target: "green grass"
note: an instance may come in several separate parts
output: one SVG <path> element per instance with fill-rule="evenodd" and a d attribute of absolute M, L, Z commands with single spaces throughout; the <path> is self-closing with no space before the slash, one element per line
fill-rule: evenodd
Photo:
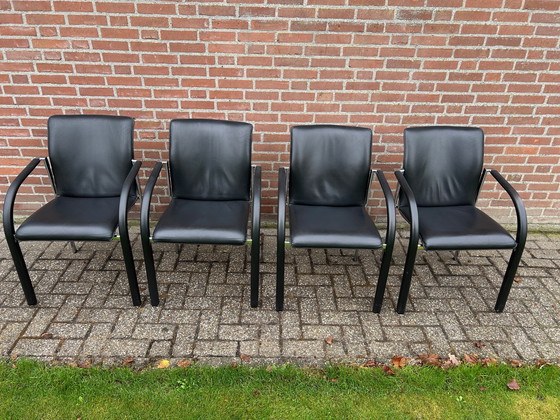
<path fill-rule="evenodd" d="M 188 368 L 132 370 L 128 368 L 97 368 L 53 367 L 27 360 L 19 360 L 14 364 L 10 361 L 0 362 L 0 419 L 186 419 L 227 419 L 234 418 L 265 419 L 269 418 L 284 419 L 417 419 L 545 419 L 560 418 L 560 367 L 554 366 L 513 368 L 505 365 L 489 367 L 463 365 L 446 370 L 430 367 L 408 367 L 396 371 L 394 376 L 387 375 L 378 368 L 359 368 L 335 366 L 324 369 L 302 369 L 291 366 L 252 368 L 242 366 L 214 368 L 196 365 Z M 508 390 L 507 383 L 515 378 L 522 388 L 518 391 Z"/>

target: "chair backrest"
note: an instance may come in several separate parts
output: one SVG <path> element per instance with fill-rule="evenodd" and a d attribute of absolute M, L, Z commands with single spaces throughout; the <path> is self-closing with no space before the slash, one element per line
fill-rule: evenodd
<path fill-rule="evenodd" d="M 291 149 L 289 203 L 296 204 L 340 206 L 364 205 L 367 199 L 369 173 L 371 160 L 371 151 L 372 133 L 370 129 L 365 128 L 329 125 L 294 126 L 291 131 Z"/>
<path fill-rule="evenodd" d="M 252 124 L 240 122 L 204 119 L 173 119 L 170 124 L 170 169 L 173 194 L 176 198 L 206 200 L 250 200 Z"/>
<path fill-rule="evenodd" d="M 81 197 L 112 197 L 119 196 L 125 179 L 132 166 L 133 152 L 133 138 L 134 120 L 129 117 L 98 115 L 56 115 L 50 117 L 48 121 L 48 151 L 58 195 Z"/>
<path fill-rule="evenodd" d="M 413 192 L 418 206 L 438 206 L 475 205 L 481 173 L 483 168 L 484 134 L 480 128 L 471 127 L 433 126 L 408 128 L 404 132 L 404 174 Z M 405 204 L 401 193 L 401 204 Z"/>

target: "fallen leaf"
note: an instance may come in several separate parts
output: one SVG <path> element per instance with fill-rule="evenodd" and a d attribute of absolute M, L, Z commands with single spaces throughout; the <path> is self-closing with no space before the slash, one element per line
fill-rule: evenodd
<path fill-rule="evenodd" d="M 85 369 L 89 369 L 91 366 L 90 362 L 91 361 L 87 360 L 86 361 L 82 363 L 78 363 L 77 366 L 77 367 Z"/>
<path fill-rule="evenodd" d="M 51 333 L 42 333 L 40 337 L 44 339 L 49 339 L 53 338 L 53 334 Z"/>
<path fill-rule="evenodd" d="M 520 385 L 519 384 L 516 380 L 517 379 L 512 379 L 514 380 L 507 384 L 507 387 L 511 390 L 518 390 L 520 389 Z"/>
<path fill-rule="evenodd" d="M 449 359 L 450 363 L 454 366 L 459 366 L 461 362 L 459 358 L 453 354 L 449 354 Z"/>
<path fill-rule="evenodd" d="M 76 362 L 72 361 L 73 362 L 70 362 L 69 361 L 68 366 L 73 367 L 77 367 L 78 365 Z"/>
<path fill-rule="evenodd" d="M 378 365 L 378 363 L 373 360 L 368 360 L 362 365 L 365 367 L 377 367 Z"/>
<path fill-rule="evenodd" d="M 18 354 L 11 354 L 10 357 L 12 360 L 15 360 L 19 357 Z"/>
<path fill-rule="evenodd" d="M 515 277 L 514 280 L 514 282 L 519 283 L 523 282 L 521 281 L 523 280 L 517 277 Z"/>
<path fill-rule="evenodd" d="M 510 365 L 515 368 L 521 367 L 522 366 L 522 362 L 519 362 L 521 361 L 515 359 L 511 359 L 510 361 Z"/>
<path fill-rule="evenodd" d="M 253 392 L 253 396 L 257 396 L 260 395 L 261 392 L 258 390 L 257 390 Z"/>
<path fill-rule="evenodd" d="M 248 362 L 251 360 L 251 357 L 248 355 L 241 353 L 240 356 L 239 356 L 242 361 L 247 363 Z"/>
<path fill-rule="evenodd" d="M 481 364 L 484 366 L 495 366 L 499 363 L 498 362 L 496 358 L 488 358 L 488 357 L 481 360 Z"/>
<path fill-rule="evenodd" d="M 422 364 L 430 366 L 441 366 L 441 363 L 439 359 L 440 359 L 438 355 L 430 353 L 431 354 L 427 354 L 421 353 L 423 354 L 419 354 L 419 358 L 422 363 Z"/>
<path fill-rule="evenodd" d="M 393 366 L 396 368 L 401 368 L 407 365 L 407 364 L 409 360 L 408 358 L 400 356 L 394 356 L 392 359 Z"/>
<path fill-rule="evenodd" d="M 271 366 L 267 366 L 265 370 L 268 372 L 272 371 L 273 369 L 273 367 Z"/>
<path fill-rule="evenodd" d="M 157 366 L 158 369 L 162 369 L 169 368 L 170 364 L 170 362 L 169 361 L 164 359 L 159 362 Z"/>
<path fill-rule="evenodd" d="M 485 347 L 485 344 L 480 341 L 476 341 L 474 344 L 475 347 L 480 348 L 481 348 Z"/>
<path fill-rule="evenodd" d="M 480 385 L 479 390 L 483 391 L 487 389 L 486 387 L 482 386 L 481 387 Z"/>
<path fill-rule="evenodd" d="M 389 366 L 383 365 L 382 367 L 382 371 L 387 374 L 390 375 L 395 375 L 395 373 Z"/>
<path fill-rule="evenodd" d="M 238 363 L 236 362 L 232 362 L 231 364 L 230 362 L 230 367 L 232 368 L 236 368 L 238 365 Z"/>
<path fill-rule="evenodd" d="M 332 345 L 333 341 L 333 336 L 330 336 L 324 339 L 324 340 L 327 344 Z"/>
<path fill-rule="evenodd" d="M 542 358 L 538 360 L 537 360 L 535 364 L 536 367 L 543 368 L 541 367 L 546 366 L 551 365 L 543 359 Z"/>
<path fill-rule="evenodd" d="M 471 354 L 473 355 L 465 354 L 463 358 L 463 359 L 465 363 L 472 364 L 477 364 L 479 360 L 478 355 L 475 353 Z"/>
<path fill-rule="evenodd" d="M 191 366 L 191 361 L 187 359 L 186 359 L 179 361 L 177 364 L 178 367 L 183 368 L 187 368 Z"/>
<path fill-rule="evenodd" d="M 133 362 L 134 364 L 135 359 L 131 357 L 128 357 L 123 360 L 123 365 L 126 366 L 130 366 Z"/>
<path fill-rule="evenodd" d="M 336 378 L 333 378 L 332 377 L 331 382 L 336 383 L 340 380 Z"/>

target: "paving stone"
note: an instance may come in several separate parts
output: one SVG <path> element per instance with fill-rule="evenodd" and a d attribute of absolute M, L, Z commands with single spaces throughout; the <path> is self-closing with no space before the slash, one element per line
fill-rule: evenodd
<path fill-rule="evenodd" d="M 494 313 L 493 308 L 509 256 L 507 251 L 461 251 L 458 261 L 448 252 L 419 252 L 406 313 L 400 316 L 394 312 L 402 275 L 408 232 L 399 230 L 382 312 L 376 315 L 371 311 L 382 253 L 360 250 L 356 262 L 352 250 L 286 248 L 285 311 L 275 311 L 275 229 L 264 229 L 261 265 L 260 308 L 250 308 L 250 247 L 182 245 L 178 253 L 173 244 L 158 244 L 154 252 L 161 298 L 158 308 L 149 304 L 142 254 L 137 228 L 132 228 L 133 247 L 144 306 L 132 307 L 121 251 L 117 243 L 79 243 L 79 253 L 73 253 L 65 242 L 25 243 L 24 250 L 39 301 L 37 306 L 29 307 L 25 302 L 18 279 L 4 241 L 0 240 L 0 277 L 3 287 L 0 293 L 0 355 L 6 357 L 13 353 L 45 360 L 92 360 L 119 365 L 124 357 L 133 357 L 140 364 L 163 358 L 178 361 L 190 357 L 212 365 L 240 362 L 239 353 L 250 355 L 252 364 L 291 362 L 319 366 L 329 361 L 387 360 L 396 355 L 411 357 L 419 353 L 434 352 L 442 355 L 472 353 L 531 361 L 541 357 L 560 362 L 560 235 L 532 233 L 517 276 L 504 313 Z M 476 340 L 485 344 L 482 348 L 474 347 Z M 332 335 L 331 345 L 324 341 Z"/>
<path fill-rule="evenodd" d="M 170 356 L 172 344 L 168 341 L 156 341 L 152 343 L 152 344 L 149 351 L 149 357 L 165 358 Z"/>

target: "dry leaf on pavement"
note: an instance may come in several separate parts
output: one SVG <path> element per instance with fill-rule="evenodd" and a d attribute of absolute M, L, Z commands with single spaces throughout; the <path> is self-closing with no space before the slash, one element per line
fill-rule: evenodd
<path fill-rule="evenodd" d="M 521 361 L 515 359 L 511 359 L 510 361 L 510 365 L 515 368 L 521 367 L 522 366 L 522 362 L 519 362 Z"/>
<path fill-rule="evenodd" d="M 178 367 L 183 368 L 187 368 L 191 366 L 191 361 L 187 359 L 186 359 L 179 361 L 177 364 Z"/>
<path fill-rule="evenodd" d="M 165 360 L 165 359 L 159 362 L 157 366 L 158 369 L 162 369 L 169 368 L 170 364 L 169 360 Z"/>
<path fill-rule="evenodd" d="M 394 356 L 392 359 L 392 363 L 395 368 L 401 368 L 407 365 L 407 364 L 409 360 L 408 358 L 400 356 Z"/>
<path fill-rule="evenodd" d="M 134 364 L 135 359 L 131 357 L 128 357 L 123 360 L 123 365 L 126 366 L 130 366 L 133 362 Z"/>

